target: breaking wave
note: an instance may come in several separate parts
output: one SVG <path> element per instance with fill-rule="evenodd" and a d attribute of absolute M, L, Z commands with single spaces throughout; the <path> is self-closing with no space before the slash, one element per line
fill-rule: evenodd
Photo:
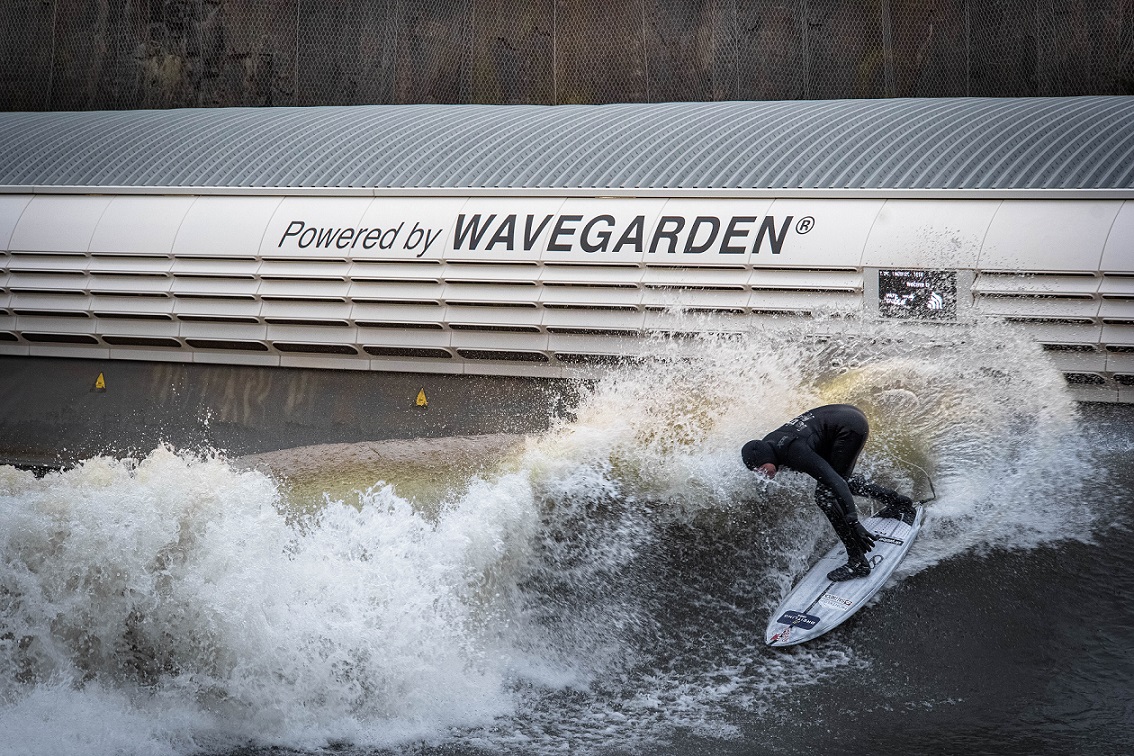
<path fill-rule="evenodd" d="M 436 468 L 391 452 L 347 483 L 294 485 L 286 469 L 160 448 L 139 460 L 98 458 L 44 477 L 0 467 L 0 753 L 223 753 L 246 747 L 377 749 L 412 744 L 527 752 L 633 750 L 682 734 L 729 738 L 739 717 L 758 719 L 780 693 L 863 661 L 838 633 L 788 652 L 765 650 L 760 643 L 768 613 L 809 561 L 835 541 L 810 500 L 811 481 L 791 473 L 760 483 L 739 462 L 739 446 L 813 405 L 848 401 L 865 409 L 873 430 L 859 470 L 921 499 L 936 491 L 922 536 L 897 575 L 899 580 L 949 559 L 999 548 L 1024 549 L 1066 537 L 1089 539 L 1101 513 L 1079 495 L 1087 459 L 1074 402 L 1038 347 L 1005 324 L 895 327 L 849 317 L 736 334 L 657 340 L 652 358 L 613 370 L 585 390 L 579 405 L 546 433 L 509 443 L 486 442 L 484 460 L 470 469 L 445 467 L 456 443 L 441 438 L 428 444 Z M 442 486 L 415 486 L 412 477 L 445 477 Z M 856 621 L 887 623 L 881 610 Z"/>

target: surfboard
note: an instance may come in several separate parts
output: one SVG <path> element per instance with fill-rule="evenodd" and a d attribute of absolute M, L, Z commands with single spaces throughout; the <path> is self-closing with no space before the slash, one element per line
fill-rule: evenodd
<path fill-rule="evenodd" d="M 846 562 L 846 551 L 839 543 L 819 560 L 783 600 L 772 615 L 765 633 L 765 644 L 773 648 L 798 644 L 819 637 L 843 623 L 863 607 L 885 583 L 908 551 L 921 528 L 925 508 L 918 506 L 912 524 L 891 518 L 869 517 L 860 522 L 877 537 L 874 548 L 866 555 L 873 568 L 869 576 L 835 583 L 827 579 L 827 573 Z"/>

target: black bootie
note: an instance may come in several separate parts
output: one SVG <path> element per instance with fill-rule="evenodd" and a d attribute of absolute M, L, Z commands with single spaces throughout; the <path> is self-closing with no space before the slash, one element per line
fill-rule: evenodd
<path fill-rule="evenodd" d="M 897 519 L 908 525 L 913 525 L 916 517 L 916 511 L 912 504 L 903 503 L 889 504 L 877 513 L 877 517 Z"/>
<path fill-rule="evenodd" d="M 864 560 L 860 561 L 848 561 L 847 564 L 833 570 L 826 575 L 829 581 L 836 582 L 840 582 L 857 578 L 867 577 L 871 571 L 870 565 Z"/>

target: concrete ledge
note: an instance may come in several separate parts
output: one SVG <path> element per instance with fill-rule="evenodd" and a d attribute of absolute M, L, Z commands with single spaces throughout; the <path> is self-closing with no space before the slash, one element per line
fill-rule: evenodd
<path fill-rule="evenodd" d="M 577 397 L 576 383 L 528 377 L 480 376 L 185 363 L 0 356 L 0 463 L 57 466 L 99 454 L 145 454 L 164 442 L 178 448 L 215 449 L 236 456 L 318 444 L 502 433 L 523 434 L 546 430 L 554 416 L 567 412 Z M 424 390 L 427 406 L 418 406 L 416 399 Z M 106 388 L 95 387 L 101 374 Z"/>

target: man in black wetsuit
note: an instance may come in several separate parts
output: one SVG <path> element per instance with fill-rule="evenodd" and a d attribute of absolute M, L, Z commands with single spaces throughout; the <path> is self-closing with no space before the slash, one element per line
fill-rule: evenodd
<path fill-rule="evenodd" d="M 873 548 L 875 537 L 859 522 L 853 496 L 857 494 L 881 500 L 886 506 L 878 515 L 902 519 L 912 524 L 914 511 L 912 500 L 889 489 L 868 483 L 860 476 L 851 476 L 858 457 L 866 442 L 869 431 L 866 415 L 852 405 L 836 404 L 813 409 L 791 420 L 762 439 L 749 441 L 742 449 L 742 459 L 749 469 L 772 478 L 781 466 L 805 473 L 817 480 L 815 495 L 817 504 L 828 518 L 847 551 L 848 563 L 828 573 L 828 580 L 839 581 L 866 576 L 872 571 L 865 554 Z"/>

